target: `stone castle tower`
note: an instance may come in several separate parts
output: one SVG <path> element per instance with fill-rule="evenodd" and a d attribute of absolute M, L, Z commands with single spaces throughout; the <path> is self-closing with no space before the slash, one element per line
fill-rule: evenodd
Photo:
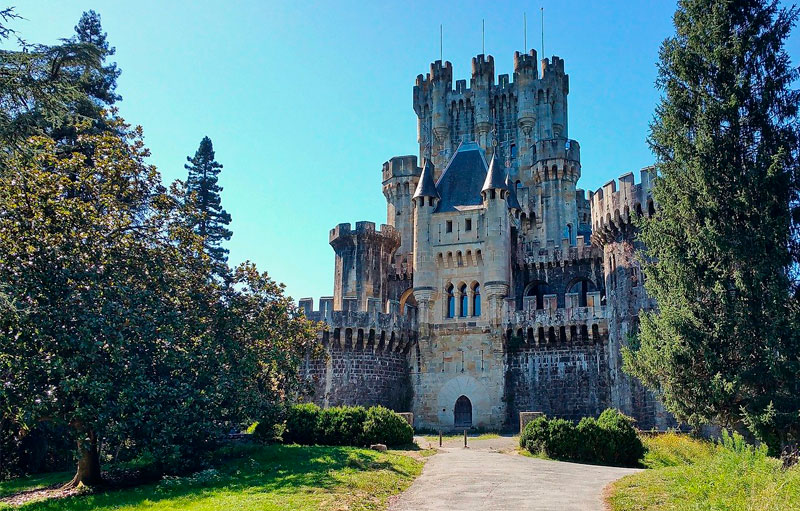
<path fill-rule="evenodd" d="M 506 74 L 495 77 L 493 56 L 474 56 L 469 87 L 464 79 L 453 82 L 452 63 L 435 61 L 427 75 L 417 76 L 412 103 L 418 119 L 419 156 L 396 156 L 382 165 L 383 191 L 387 201 L 387 222 L 377 230 L 374 223 L 340 224 L 329 233 L 335 255 L 334 297 L 322 298 L 316 311 L 310 298 L 300 301 L 308 316 L 326 323 L 319 335 L 330 356 L 324 361 L 308 361 L 305 372 L 316 388 L 313 398 L 322 405 L 380 404 L 415 413 L 415 426 L 432 428 L 513 427 L 520 411 L 537 411 L 572 419 L 596 415 L 611 405 L 636 418 L 642 428 L 664 428 L 674 423 L 654 396 L 622 372 L 620 348 L 638 325 L 639 311 L 655 306 L 645 294 L 636 258 L 634 215 L 653 215 L 649 169 L 642 170 L 638 186 L 630 173 L 590 195 L 576 187 L 581 173 L 580 144 L 568 138 L 567 99 L 570 81 L 561 58 L 537 60 L 536 51 L 515 54 L 513 81 Z"/>

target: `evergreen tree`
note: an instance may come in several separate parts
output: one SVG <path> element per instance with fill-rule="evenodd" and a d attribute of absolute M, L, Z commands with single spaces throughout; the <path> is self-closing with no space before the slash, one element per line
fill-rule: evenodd
<path fill-rule="evenodd" d="M 222 188 L 217 183 L 219 174 L 223 166 L 215 161 L 215 155 L 211 139 L 206 136 L 201 141 L 198 149 L 194 157 L 187 157 L 188 163 L 184 167 L 189 171 L 186 185 L 188 210 L 187 214 L 192 228 L 203 241 L 203 251 L 211 258 L 215 265 L 217 274 L 223 274 L 226 267 L 228 250 L 222 246 L 222 242 L 230 239 L 232 232 L 226 227 L 230 224 L 231 216 L 222 208 L 220 194 Z"/>
<path fill-rule="evenodd" d="M 800 220 L 798 185 L 798 91 L 791 88 L 799 70 L 792 68 L 783 44 L 798 17 L 797 8 L 780 8 L 777 0 L 680 0 L 674 18 L 676 34 L 662 43 L 657 84 L 664 93 L 651 126 L 649 142 L 657 158 L 658 177 L 652 190 L 659 209 L 653 218 L 641 220 L 640 240 L 647 246 L 644 267 L 647 292 L 657 300 L 659 310 L 643 315 L 640 334 L 625 353 L 626 368 L 662 396 L 665 406 L 680 419 L 696 426 L 713 420 L 724 425 L 743 424 L 775 450 L 781 443 L 800 438 L 800 340 L 796 271 L 798 267 L 797 237 Z"/>
<path fill-rule="evenodd" d="M 116 63 L 111 63 L 98 69 L 86 68 L 83 80 L 84 90 L 97 106 L 107 107 L 122 99 L 116 92 L 117 80 L 121 72 Z M 75 29 L 76 34 L 74 38 L 75 42 L 93 45 L 99 50 L 101 60 L 105 65 L 105 60 L 115 54 L 115 48 L 109 45 L 106 34 L 102 29 L 100 15 L 92 10 L 83 13 Z"/>

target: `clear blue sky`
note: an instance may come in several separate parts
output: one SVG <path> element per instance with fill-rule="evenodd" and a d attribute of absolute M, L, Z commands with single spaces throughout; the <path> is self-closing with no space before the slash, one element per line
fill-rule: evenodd
<path fill-rule="evenodd" d="M 645 139 L 659 93 L 653 88 L 659 43 L 672 33 L 673 1 L 420 2 L 187 1 L 52 1 L 26 0 L 16 2 L 18 13 L 27 19 L 13 25 L 29 41 L 47 43 L 71 36 L 82 11 L 92 9 L 100 13 L 122 73 L 118 83 L 121 113 L 130 123 L 143 125 L 152 160 L 167 181 L 185 177 L 185 156 L 193 154 L 203 136 L 209 135 L 222 165 L 223 204 L 233 217 L 229 256 L 234 263 L 249 259 L 285 285 L 294 299 L 333 294 L 333 252 L 327 242 L 329 229 L 338 223 L 365 220 L 385 222 L 385 201 L 381 191 L 381 164 L 392 156 L 417 153 L 415 116 L 412 107 L 412 87 L 417 74 L 425 73 L 439 56 L 439 23 L 444 25 L 444 58 L 453 62 L 455 79 L 470 78 L 470 58 L 481 52 L 481 19 L 486 19 L 486 53 L 494 55 L 497 73 L 513 73 L 513 51 L 523 50 L 523 11 L 528 13 L 528 47 L 540 48 L 539 6 L 545 7 L 545 54 L 563 57 L 570 78 L 569 135 L 581 143 L 583 189 L 596 189 L 610 179 L 653 163 Z M 798 35 L 789 41 L 789 50 L 797 65 Z"/>

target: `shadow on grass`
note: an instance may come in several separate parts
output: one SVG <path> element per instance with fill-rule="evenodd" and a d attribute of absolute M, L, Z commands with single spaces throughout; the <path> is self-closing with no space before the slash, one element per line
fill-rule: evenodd
<path fill-rule="evenodd" d="M 202 499 L 218 493 L 290 493 L 304 490 L 333 489 L 342 484 L 341 472 L 348 469 L 358 471 L 389 470 L 404 476 L 409 476 L 406 472 L 397 468 L 379 453 L 347 447 L 297 446 L 272 445 L 268 446 L 255 446 L 240 450 L 238 459 L 230 460 L 226 454 L 217 469 L 203 471 L 186 477 L 166 479 L 158 484 L 149 484 L 118 491 L 109 491 L 83 496 L 29 503 L 24 510 L 49 510 L 110 509 L 141 504 L 147 501 L 148 505 L 167 499 Z"/>

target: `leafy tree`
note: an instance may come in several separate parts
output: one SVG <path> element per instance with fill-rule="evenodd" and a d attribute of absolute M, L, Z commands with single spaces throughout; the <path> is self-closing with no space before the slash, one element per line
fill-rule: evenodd
<path fill-rule="evenodd" d="M 226 266 L 228 250 L 222 246 L 222 242 L 230 239 L 232 232 L 226 227 L 230 224 L 231 216 L 222 208 L 220 194 L 222 188 L 217 183 L 219 174 L 223 166 L 215 161 L 215 154 L 211 140 L 207 136 L 202 139 L 194 157 L 187 157 L 188 163 L 184 166 L 188 171 L 188 178 L 186 183 L 187 193 L 187 201 L 190 207 L 188 214 L 190 224 L 192 228 L 203 241 L 203 252 L 210 257 L 218 274 L 222 274 Z"/>
<path fill-rule="evenodd" d="M 656 155 L 659 176 L 652 191 L 659 208 L 654 218 L 641 220 L 640 240 L 646 245 L 646 289 L 657 301 L 659 310 L 643 315 L 640 334 L 625 354 L 626 369 L 662 395 L 665 406 L 680 419 L 696 426 L 713 420 L 728 425 L 744 422 L 758 437 L 775 447 L 800 435 L 800 317 L 798 313 L 798 229 L 800 222 L 798 175 L 798 91 L 791 88 L 798 75 L 783 47 L 799 13 L 796 8 L 780 8 L 777 1 L 737 0 L 680 0 L 674 18 L 676 34 L 662 43 L 657 84 L 664 94 L 651 127 L 649 142 Z"/>

